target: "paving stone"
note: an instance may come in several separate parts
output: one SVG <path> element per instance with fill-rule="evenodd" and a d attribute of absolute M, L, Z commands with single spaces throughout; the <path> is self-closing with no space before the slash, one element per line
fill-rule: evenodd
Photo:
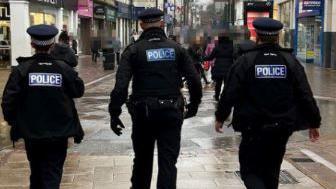
<path fill-rule="evenodd" d="M 105 189 L 109 188 L 118 189 L 127 189 L 131 187 L 131 184 L 128 182 L 120 182 L 104 183 L 100 183 L 98 182 L 94 184 L 94 188 L 92 189 Z"/>
<path fill-rule="evenodd" d="M 84 183 L 93 183 L 94 181 L 94 173 L 86 173 L 82 174 L 78 174 L 74 175 L 74 179 L 73 183 L 79 184 Z"/>
<path fill-rule="evenodd" d="M 218 164 L 205 164 L 204 166 L 206 171 L 210 172 L 215 171 L 213 172 L 222 171 L 235 171 L 239 170 L 239 164 L 237 161 L 236 163 L 232 163 Z"/>
<path fill-rule="evenodd" d="M 199 189 L 212 188 L 216 188 L 217 186 L 217 185 L 214 180 L 198 179 L 197 180 L 193 179 L 187 180 L 188 179 L 184 179 L 182 180 L 178 180 L 177 182 L 177 186 L 178 184 L 179 188 L 186 188 Z"/>

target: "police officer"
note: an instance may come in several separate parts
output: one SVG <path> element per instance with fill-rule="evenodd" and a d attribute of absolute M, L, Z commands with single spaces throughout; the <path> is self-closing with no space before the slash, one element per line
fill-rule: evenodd
<path fill-rule="evenodd" d="M 229 74 L 228 83 L 225 87 L 216 112 L 216 128 L 217 132 L 222 132 L 223 122 L 227 119 L 231 112 L 231 108 L 234 107 L 234 113 L 232 123 L 235 130 L 242 133 L 242 139 L 240 147 L 239 156 L 241 176 L 245 184 L 248 189 L 278 189 L 280 167 L 285 153 L 287 141 L 293 132 L 298 130 L 309 129 L 310 139 L 315 142 L 319 137 L 319 128 L 321 123 L 321 119 L 319 109 L 313 95 L 303 68 L 298 61 L 292 54 L 290 50 L 284 49 L 278 45 L 279 33 L 283 26 L 281 22 L 268 18 L 258 18 L 253 23 L 257 33 L 257 47 L 239 58 Z"/>
<path fill-rule="evenodd" d="M 119 118 L 121 111 L 121 107 L 125 102 L 128 96 L 128 86 L 133 77 L 132 94 L 127 105 L 133 121 L 132 135 L 133 147 L 135 154 L 132 178 L 131 179 L 133 189 L 149 189 L 151 185 L 154 147 L 157 142 L 159 171 L 158 175 L 157 188 L 162 189 L 176 189 L 177 170 L 175 165 L 179 155 L 181 135 L 181 128 L 183 121 L 184 100 L 180 91 L 181 81 L 182 76 L 186 77 L 188 83 L 190 95 L 190 104 L 188 104 L 185 119 L 196 115 L 201 100 L 202 90 L 200 79 L 193 67 L 193 63 L 185 50 L 175 42 L 167 38 L 163 30 L 164 24 L 162 20 L 163 12 L 155 8 L 149 8 L 142 12 L 139 18 L 141 21 L 141 26 L 144 31 L 138 40 L 133 44 L 126 48 L 122 56 L 120 65 L 116 77 L 116 82 L 115 87 L 111 94 L 111 99 L 109 107 L 109 111 L 111 116 L 111 128 L 117 135 L 121 135 L 121 132 L 124 127 Z"/>
<path fill-rule="evenodd" d="M 36 54 L 31 57 L 17 59 L 19 65 L 13 69 L 5 88 L 2 103 L 3 114 L 5 119 L 11 126 L 11 138 L 14 142 L 23 137 L 25 144 L 27 156 L 31 167 L 30 185 L 30 189 L 59 189 L 61 180 L 64 162 L 66 158 L 68 142 L 68 137 L 75 137 L 75 142 L 78 143 L 82 140 L 84 134 L 79 121 L 73 98 L 78 98 L 82 96 L 84 92 L 84 86 L 83 82 L 75 71 L 63 61 L 54 60 L 48 53 L 55 40 L 54 39 L 58 32 L 54 26 L 42 25 L 37 25 L 29 27 L 27 32 L 31 37 L 31 45 L 36 50 Z"/>

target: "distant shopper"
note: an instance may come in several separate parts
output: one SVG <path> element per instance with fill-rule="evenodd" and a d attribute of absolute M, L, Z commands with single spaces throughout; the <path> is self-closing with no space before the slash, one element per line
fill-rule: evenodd
<path fill-rule="evenodd" d="M 101 48 L 101 44 L 99 40 L 100 39 L 93 39 L 91 43 L 91 48 L 92 60 L 93 62 L 97 62 L 97 59 L 99 55 L 99 49 Z"/>
<path fill-rule="evenodd" d="M 248 30 L 245 35 L 245 40 L 241 41 L 235 46 L 234 53 L 234 59 L 236 60 L 242 55 L 250 50 L 251 50 L 256 47 L 256 43 L 250 39 L 251 37 L 251 32 Z"/>
<path fill-rule="evenodd" d="M 209 56 L 212 52 L 215 47 L 215 41 L 210 37 L 208 37 L 207 42 L 207 43 L 204 53 L 205 56 Z M 204 61 L 203 66 L 204 70 L 207 71 L 208 74 L 210 74 L 209 70 L 211 70 L 214 64 L 215 60 L 210 60 L 212 61 Z"/>
<path fill-rule="evenodd" d="M 71 47 L 76 55 L 78 54 L 78 43 L 76 39 L 72 36 L 71 39 L 72 37 L 71 42 Z"/>
<path fill-rule="evenodd" d="M 116 57 L 117 65 L 119 65 L 120 59 L 121 47 L 121 43 L 120 39 L 115 37 L 113 41 L 114 52 L 116 53 Z"/>
<path fill-rule="evenodd" d="M 210 83 L 206 77 L 204 69 L 202 64 L 203 48 L 202 50 L 201 45 L 196 42 L 194 42 L 188 49 L 188 53 L 190 57 L 191 57 L 194 64 L 194 66 L 197 71 L 201 77 L 205 82 L 206 84 L 210 84 Z"/>
<path fill-rule="evenodd" d="M 216 59 L 214 65 L 213 69 L 211 70 L 212 78 L 215 82 L 216 83 L 215 90 L 215 95 L 214 97 L 217 102 L 219 99 L 222 87 L 226 80 L 229 70 L 231 67 L 233 63 L 233 41 L 229 39 L 229 37 L 225 35 L 221 36 L 220 36 L 218 40 L 218 44 L 214 49 L 210 55 L 204 58 L 205 61 L 209 61 L 215 59 Z"/>
<path fill-rule="evenodd" d="M 62 31 L 59 37 L 59 43 L 56 44 L 51 48 L 50 53 L 55 59 L 61 60 L 65 62 L 70 66 L 72 67 L 76 67 L 78 65 L 78 61 L 74 51 L 70 48 L 69 44 L 70 38 L 67 32 L 66 31 Z"/>

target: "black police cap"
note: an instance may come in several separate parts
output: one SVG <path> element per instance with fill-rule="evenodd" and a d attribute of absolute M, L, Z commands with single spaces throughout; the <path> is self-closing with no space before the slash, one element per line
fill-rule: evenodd
<path fill-rule="evenodd" d="M 273 35 L 278 35 L 280 31 L 283 27 L 283 24 L 279 21 L 269 18 L 258 18 L 253 21 L 253 25 L 256 30 L 256 32 L 260 35 L 272 36 Z"/>
<path fill-rule="evenodd" d="M 164 12 L 159 9 L 155 8 L 149 8 L 142 11 L 138 17 L 138 19 L 146 23 L 150 23 L 160 21 L 162 16 L 164 16 Z"/>
<path fill-rule="evenodd" d="M 40 25 L 36 25 L 32 26 L 27 29 L 27 33 L 31 36 L 32 42 L 33 43 L 39 46 L 47 46 L 53 44 L 55 40 L 55 37 L 58 33 L 58 29 L 54 26 L 42 24 Z"/>

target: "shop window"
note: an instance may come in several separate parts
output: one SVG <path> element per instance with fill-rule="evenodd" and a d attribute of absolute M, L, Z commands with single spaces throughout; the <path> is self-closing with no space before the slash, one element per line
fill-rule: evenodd
<path fill-rule="evenodd" d="M 291 19 L 292 11 L 292 1 L 290 1 L 280 4 L 280 21 L 284 24 L 284 28 L 280 36 L 280 43 L 283 47 L 287 47 L 288 48 L 292 47 L 292 39 L 291 35 L 292 35 L 290 28 Z"/>
<path fill-rule="evenodd" d="M 300 18 L 299 20 L 298 37 L 298 57 L 307 63 L 321 64 L 321 34 L 322 32 L 321 17 L 317 16 L 313 17 Z"/>
<path fill-rule="evenodd" d="M 44 22 L 46 24 L 51 25 L 55 25 L 56 23 L 56 19 L 55 15 L 48 14 L 44 14 L 45 19 Z"/>
<path fill-rule="evenodd" d="M 30 17 L 31 25 L 46 24 L 51 25 L 55 25 L 56 23 L 56 16 L 52 14 L 40 13 L 30 13 Z"/>
<path fill-rule="evenodd" d="M 0 23 L 0 69 L 3 68 L 8 68 L 10 64 L 10 22 L 8 21 L 1 20 Z"/>

